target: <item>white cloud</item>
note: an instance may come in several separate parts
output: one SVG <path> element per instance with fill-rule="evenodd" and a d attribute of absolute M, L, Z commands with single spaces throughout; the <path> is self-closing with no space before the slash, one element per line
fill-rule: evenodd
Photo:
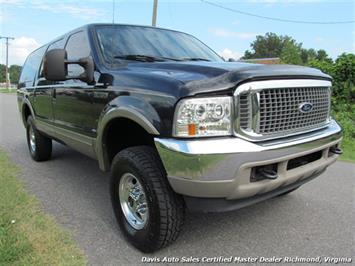
<path fill-rule="evenodd" d="M 103 15 L 102 12 L 101 12 L 96 9 L 88 7 L 75 5 L 73 4 L 61 4 L 53 5 L 47 4 L 41 1 L 37 1 L 33 6 L 33 8 L 40 9 L 40 10 L 49 11 L 53 13 L 66 13 L 72 16 L 77 18 L 88 19 L 96 18 Z"/>
<path fill-rule="evenodd" d="M 15 5 L 20 5 L 24 2 L 21 0 L 0 0 L 0 4 Z"/>
<path fill-rule="evenodd" d="M 7 20 L 7 15 L 2 12 L 0 14 L 0 23 L 2 23 Z"/>
<path fill-rule="evenodd" d="M 218 37 L 229 38 L 235 38 L 247 40 L 245 39 L 251 39 L 255 38 L 256 35 L 259 35 L 259 33 L 251 32 L 237 32 L 231 31 L 221 28 L 214 28 L 209 31 L 213 34 Z"/>
<path fill-rule="evenodd" d="M 41 45 L 35 40 L 36 39 L 29 37 L 23 36 L 21 37 L 14 39 L 16 40 L 11 40 L 9 46 L 9 65 L 16 64 L 18 65 L 22 65 L 29 54 Z M 5 64 L 5 56 L 6 50 L 5 43 L 2 43 L 1 46 L 2 50 L 1 63 Z"/>
<path fill-rule="evenodd" d="M 321 0 L 250 0 L 247 2 L 256 3 L 273 4 L 280 4 L 297 3 L 315 3 L 323 1 Z"/>
<path fill-rule="evenodd" d="M 233 51 L 227 48 L 226 48 L 222 51 L 217 53 L 225 59 L 228 60 L 229 58 L 233 58 L 233 59 L 237 60 L 243 56 L 243 54 L 242 53 Z"/>
<path fill-rule="evenodd" d="M 97 9 L 86 6 L 82 4 L 77 4 L 76 2 L 56 3 L 51 3 L 50 1 L 36 0 L 31 1 L 15 0 L 0 0 L 0 4 L 10 5 L 14 5 L 21 8 L 28 8 L 41 10 L 46 11 L 57 14 L 68 14 L 76 18 L 87 20 L 105 16 L 104 12 Z"/>

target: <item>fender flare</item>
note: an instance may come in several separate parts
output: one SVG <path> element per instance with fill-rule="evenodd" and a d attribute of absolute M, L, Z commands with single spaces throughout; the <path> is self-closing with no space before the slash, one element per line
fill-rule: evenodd
<path fill-rule="evenodd" d="M 21 104 L 21 115 L 24 126 L 26 127 L 26 124 L 27 122 L 24 116 L 24 110 L 26 106 L 29 108 L 31 115 L 35 120 L 35 115 L 32 105 L 28 99 L 29 98 L 24 97 Z"/>
<path fill-rule="evenodd" d="M 121 107 L 114 108 L 110 109 L 103 114 L 100 119 L 97 132 L 98 132 L 95 144 L 95 150 L 99 164 L 100 169 L 104 171 L 109 171 L 110 167 L 109 159 L 107 155 L 106 148 L 104 142 L 105 135 L 107 127 L 114 119 L 121 118 L 125 118 L 130 120 L 141 126 L 145 130 L 150 134 L 155 135 L 160 135 L 159 131 L 156 128 L 143 114 L 135 109 L 121 106 Z"/>

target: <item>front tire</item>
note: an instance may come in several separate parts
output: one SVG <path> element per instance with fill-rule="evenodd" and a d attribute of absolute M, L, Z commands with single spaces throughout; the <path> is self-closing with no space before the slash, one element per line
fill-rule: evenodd
<path fill-rule="evenodd" d="M 29 116 L 27 120 L 26 132 L 27 136 L 27 142 L 30 154 L 33 160 L 38 161 L 45 161 L 50 159 L 52 151 L 52 140 L 49 138 L 43 135 L 35 128 L 34 123 L 32 116 Z"/>
<path fill-rule="evenodd" d="M 185 214 L 185 209 L 182 197 L 174 192 L 171 188 L 167 180 L 166 175 L 161 163 L 158 155 L 153 148 L 146 146 L 133 147 L 128 148 L 120 152 L 114 157 L 112 165 L 111 192 L 111 198 L 114 211 L 119 225 L 125 236 L 131 244 L 141 251 L 146 253 L 153 252 L 168 245 L 172 242 L 176 240 L 182 228 Z"/>

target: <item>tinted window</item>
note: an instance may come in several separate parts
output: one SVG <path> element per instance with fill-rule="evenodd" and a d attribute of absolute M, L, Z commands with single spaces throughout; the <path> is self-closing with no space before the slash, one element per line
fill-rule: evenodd
<path fill-rule="evenodd" d="M 19 82 L 24 84 L 25 87 L 33 86 L 33 82 L 34 80 L 39 67 L 42 61 L 43 56 L 46 50 L 47 46 L 43 46 L 35 51 L 29 55 L 22 69 Z"/>
<path fill-rule="evenodd" d="M 76 60 L 90 55 L 90 48 L 86 33 L 84 32 L 79 32 L 70 36 L 66 45 L 66 49 L 69 61 L 70 60 Z M 83 71 L 84 70 L 81 66 L 73 64 L 69 64 L 68 67 L 68 73 L 71 77 L 72 76 L 80 75 Z"/>
<path fill-rule="evenodd" d="M 65 41 L 65 39 L 63 38 L 61 39 L 56 41 L 49 45 L 48 50 L 49 51 L 55 49 L 64 49 Z"/>
<path fill-rule="evenodd" d="M 183 33 L 174 31 L 155 28 L 119 25 L 117 26 L 98 26 L 96 30 L 100 48 L 106 62 L 112 62 L 117 57 L 127 55 L 146 55 L 156 57 L 166 57 L 178 60 L 183 60 L 187 58 L 203 58 L 212 61 L 221 61 L 222 59 L 213 51 L 193 36 Z"/>
<path fill-rule="evenodd" d="M 64 49 L 65 41 L 65 39 L 63 38 L 61 39 L 56 41 L 52 43 L 48 46 L 47 52 L 54 49 Z M 44 77 L 43 70 L 43 59 L 41 65 L 40 70 L 38 76 L 39 77 Z"/>

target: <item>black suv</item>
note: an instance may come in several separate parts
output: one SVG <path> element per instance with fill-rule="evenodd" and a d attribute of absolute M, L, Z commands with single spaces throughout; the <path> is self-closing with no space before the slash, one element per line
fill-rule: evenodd
<path fill-rule="evenodd" d="M 151 252 L 167 245 L 177 238 L 183 224 L 186 207 L 196 211 L 225 211 L 237 209 L 279 195 L 287 194 L 323 172 L 340 154 L 341 129 L 330 116 L 331 77 L 315 69 L 296 66 L 276 65 L 270 66 L 232 62 L 226 62 L 207 46 L 192 36 L 178 31 L 142 26 L 107 24 L 93 24 L 82 27 L 60 37 L 30 54 L 23 67 L 18 88 L 18 105 L 27 133 L 28 148 L 34 161 L 45 161 L 51 157 L 52 140 L 65 144 L 97 160 L 102 171 L 112 171 L 111 192 L 112 204 L 120 227 L 131 243 L 143 252 Z"/>

